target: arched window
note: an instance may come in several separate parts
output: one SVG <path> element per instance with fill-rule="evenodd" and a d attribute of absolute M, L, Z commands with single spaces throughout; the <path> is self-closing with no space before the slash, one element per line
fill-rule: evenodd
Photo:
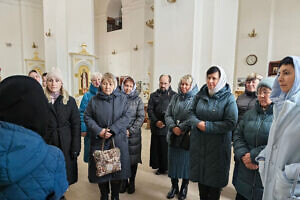
<path fill-rule="evenodd" d="M 107 14 L 107 32 L 109 32 L 117 30 L 122 29 L 122 13 L 121 9 L 122 7 L 121 0 L 110 0 L 109 5 L 108 3 Z"/>

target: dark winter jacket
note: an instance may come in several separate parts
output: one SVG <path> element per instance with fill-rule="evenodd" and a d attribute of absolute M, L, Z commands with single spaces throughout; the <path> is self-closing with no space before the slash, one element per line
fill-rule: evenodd
<path fill-rule="evenodd" d="M 167 91 L 163 91 L 159 89 L 156 90 L 156 92 L 152 93 L 149 100 L 148 104 L 148 108 L 147 110 L 150 121 L 151 133 L 157 135 L 167 135 L 168 130 L 166 126 L 163 128 L 159 128 L 155 125 L 157 121 L 162 121 L 165 125 L 165 115 L 170 101 L 174 94 L 176 94 L 177 93 L 172 90 L 170 86 Z"/>
<path fill-rule="evenodd" d="M 101 90 L 91 99 L 87 107 L 84 115 L 84 119 L 89 132 L 91 133 L 91 141 L 89 161 L 88 177 L 90 182 L 94 183 L 98 183 L 105 182 L 112 180 L 119 180 L 126 179 L 130 177 L 130 159 L 128 149 L 128 139 L 126 134 L 126 130 L 128 126 L 129 122 L 129 117 L 130 113 L 128 109 L 127 98 L 119 89 L 115 89 L 113 93 L 109 95 L 104 94 Z M 113 134 L 114 141 L 116 146 L 120 149 L 121 153 L 121 171 L 111 174 L 106 175 L 101 177 L 96 177 L 96 168 L 94 159 L 92 154 L 96 150 L 101 149 L 102 141 L 103 140 L 99 135 L 99 134 L 103 128 L 109 128 Z M 104 149 L 109 149 L 110 145 L 110 139 L 105 141 L 105 145 Z"/>
<path fill-rule="evenodd" d="M 141 151 L 142 147 L 141 138 L 141 128 L 143 124 L 145 115 L 144 110 L 144 105 L 141 98 L 138 96 L 138 92 L 136 89 L 134 92 L 128 95 L 127 94 L 128 102 L 128 110 L 130 111 L 129 120 L 129 125 L 126 130 L 129 130 L 129 134 L 130 134 L 128 139 L 129 145 L 129 151 L 131 163 L 131 165 L 142 162 L 141 157 Z"/>
<path fill-rule="evenodd" d="M 255 107 L 255 104 L 257 99 L 256 92 L 249 92 L 245 90 L 245 92 L 239 96 L 238 97 L 236 101 L 238 108 L 238 123 L 246 112 L 251 109 Z"/>
<path fill-rule="evenodd" d="M 18 125 L 2 121 L 0 121 L 0 200 L 19 200 L 23 199 L 40 200 L 46 200 L 44 199 L 58 200 L 64 194 L 68 187 L 64 158 L 63 153 L 58 148 L 46 144 L 42 138 L 35 132 Z"/>
<path fill-rule="evenodd" d="M 241 159 L 246 153 L 250 153 L 251 160 L 253 164 L 258 164 L 255 159 L 261 151 L 267 144 L 269 132 L 272 123 L 273 117 L 273 106 L 272 104 L 265 110 L 262 109 L 258 102 L 257 102 L 255 107 L 245 113 L 234 132 L 233 140 L 234 142 L 234 151 L 236 160 L 238 161 L 236 167 L 237 172 L 233 178 L 235 187 L 238 193 L 251 200 L 262 200 L 263 188 L 260 176 L 258 170 L 249 170 L 244 164 Z"/>
<path fill-rule="evenodd" d="M 59 147 L 63 152 L 65 157 L 67 174 L 68 180 L 70 185 L 77 182 L 78 178 L 77 155 L 78 157 L 81 147 L 80 121 L 80 116 L 79 111 L 74 98 L 70 96 L 64 90 L 64 94 L 59 96 L 53 104 L 49 103 L 49 105 L 51 112 L 51 118 L 50 122 L 53 123 L 48 125 L 48 130 L 51 135 L 51 139 L 48 143 Z M 49 98 L 48 94 L 45 95 Z"/>
<path fill-rule="evenodd" d="M 89 91 L 85 93 L 81 101 L 80 107 L 79 109 L 80 113 L 81 127 L 81 132 L 86 132 L 88 133 L 87 134 L 84 138 L 84 157 L 83 155 L 84 162 L 88 162 L 89 155 L 90 141 L 90 133 L 86 131 L 88 130 L 84 122 L 84 112 L 90 100 L 93 96 L 95 96 L 98 91 L 98 88 L 95 87 L 91 84 L 90 83 Z"/>
<path fill-rule="evenodd" d="M 190 110 L 193 98 L 196 94 L 197 94 L 198 90 L 197 84 L 192 90 L 185 94 L 181 93 L 181 91 L 174 95 L 168 107 L 165 118 L 166 124 L 168 128 L 167 140 L 170 145 L 170 139 L 172 133 L 173 135 L 173 128 L 177 126 L 185 133 L 189 132 L 191 128 L 190 127 L 188 119 L 189 110 Z"/>
<path fill-rule="evenodd" d="M 229 85 L 227 84 L 219 91 L 212 96 L 209 96 L 207 84 L 205 84 L 193 99 L 192 108 L 189 118 L 189 122 L 192 127 L 190 139 L 190 178 L 191 180 L 208 186 L 221 188 L 227 185 L 229 176 L 229 171 L 231 155 L 231 134 L 236 124 L 238 115 L 237 107 L 235 99 L 231 93 Z M 204 121 L 206 129 L 204 132 L 198 129 L 197 125 L 200 121 Z"/>

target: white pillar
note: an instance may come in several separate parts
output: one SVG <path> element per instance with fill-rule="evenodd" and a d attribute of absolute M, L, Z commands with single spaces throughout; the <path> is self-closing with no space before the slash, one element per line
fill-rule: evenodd
<path fill-rule="evenodd" d="M 154 62 L 153 91 L 158 87 L 158 78 L 161 73 L 168 73 L 173 77 L 172 86 L 177 88 L 177 84 L 182 75 L 189 73 L 193 75 L 196 80 L 200 82 L 199 88 L 205 83 L 205 73 L 208 68 L 213 65 L 219 65 L 223 67 L 227 74 L 229 84 L 232 86 L 234 70 L 235 52 L 238 10 L 238 1 L 234 0 L 188 0 L 186 1 L 178 1 L 172 4 L 165 1 L 155 1 L 155 21 L 154 46 L 155 50 L 154 57 Z"/>

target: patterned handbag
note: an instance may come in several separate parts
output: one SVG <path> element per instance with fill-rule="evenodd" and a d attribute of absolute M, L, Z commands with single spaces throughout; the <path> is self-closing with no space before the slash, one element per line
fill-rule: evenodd
<path fill-rule="evenodd" d="M 108 150 L 104 150 L 105 137 L 102 141 L 102 145 L 101 150 L 95 150 L 93 154 L 94 159 L 96 164 L 96 176 L 100 177 L 105 175 L 113 173 L 121 170 L 120 153 L 120 149 L 117 147 L 115 147 L 114 139 L 112 137 L 110 145 L 112 144 L 112 148 Z"/>

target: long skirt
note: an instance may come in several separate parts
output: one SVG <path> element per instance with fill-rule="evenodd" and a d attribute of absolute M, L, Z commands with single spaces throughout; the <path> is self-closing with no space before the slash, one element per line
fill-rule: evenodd
<path fill-rule="evenodd" d="M 169 169 L 168 171 L 168 175 L 170 178 L 174 178 L 178 179 L 180 178 L 185 179 L 189 179 L 189 151 L 185 150 L 181 148 L 177 148 L 175 147 L 169 146 L 168 157 L 168 165 Z"/>

